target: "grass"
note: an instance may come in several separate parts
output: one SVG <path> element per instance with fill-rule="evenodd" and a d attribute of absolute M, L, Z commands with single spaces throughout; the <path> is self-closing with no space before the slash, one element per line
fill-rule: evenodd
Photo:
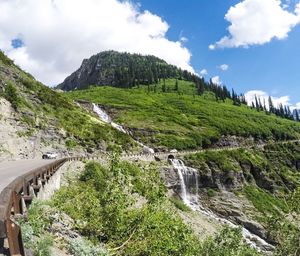
<path fill-rule="evenodd" d="M 285 213 L 288 212 L 288 206 L 284 200 L 280 198 L 276 197 L 268 192 L 259 188 L 252 186 L 249 186 L 245 187 L 244 191 L 247 197 L 253 204 L 255 208 L 266 216 L 278 216 L 285 212 Z"/>
<path fill-rule="evenodd" d="M 171 197 L 170 200 L 175 206 L 177 208 L 182 211 L 186 212 L 190 212 L 191 210 L 183 201 L 177 198 L 173 197 Z"/>
<path fill-rule="evenodd" d="M 155 87 L 153 84 L 149 93 L 147 85 L 132 89 L 125 89 L 110 87 L 95 87 L 85 90 L 78 90 L 66 94 L 70 99 L 85 100 L 103 105 L 114 110 L 117 114 L 115 116 L 115 121 L 133 129 L 136 137 L 140 137 L 145 143 L 156 147 L 175 148 L 180 150 L 185 149 L 192 149 L 209 146 L 219 140 L 222 135 L 232 135 L 267 140 L 274 139 L 278 140 L 293 139 L 299 138 L 300 130 L 300 124 L 289 120 L 283 119 L 254 110 L 244 105 L 240 106 L 234 106 L 230 100 L 217 102 L 213 94 L 208 92 L 201 96 L 194 95 L 195 90 L 194 86 L 191 82 L 179 81 L 179 92 L 174 91 L 175 79 L 170 79 L 166 81 L 168 92 L 162 93 L 160 84 Z"/>

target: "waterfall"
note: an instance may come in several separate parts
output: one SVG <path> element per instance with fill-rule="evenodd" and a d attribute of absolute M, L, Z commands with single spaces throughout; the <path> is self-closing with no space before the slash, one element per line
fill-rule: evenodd
<path fill-rule="evenodd" d="M 111 123 L 111 119 L 107 113 L 95 104 L 93 102 L 92 106 L 93 104 L 93 111 L 98 115 L 100 119 L 106 123 Z"/>
<path fill-rule="evenodd" d="M 198 177 L 197 170 L 193 168 L 185 166 L 184 161 L 177 159 L 170 159 L 174 169 L 178 172 L 181 190 L 180 195 L 183 202 L 193 210 L 201 213 L 219 222 L 227 225 L 233 228 L 238 228 L 239 226 L 228 220 L 220 217 L 208 209 L 205 209 L 200 203 L 198 199 Z M 274 250 L 274 246 L 271 245 L 257 235 L 253 234 L 248 230 L 246 228 L 242 228 L 242 234 L 247 244 L 252 247 L 260 251 L 266 251 L 266 252 Z"/>
<path fill-rule="evenodd" d="M 109 124 L 114 128 L 125 134 L 131 135 L 129 131 L 128 131 L 122 126 L 112 121 L 111 117 L 101 108 L 96 104 L 94 103 L 92 103 L 93 107 L 93 110 L 98 116 L 102 121 Z M 138 144 L 143 147 L 143 153 L 150 154 L 154 154 L 154 150 L 151 148 L 138 141 L 133 138 L 136 142 Z"/>
<path fill-rule="evenodd" d="M 197 198 L 198 194 L 198 181 L 197 170 L 193 168 L 185 166 L 185 165 L 182 160 L 176 159 L 172 159 L 170 160 L 173 166 L 178 172 L 179 177 L 180 181 L 181 193 L 181 197 L 185 204 L 193 208 L 195 204 L 199 203 L 198 202 Z"/>

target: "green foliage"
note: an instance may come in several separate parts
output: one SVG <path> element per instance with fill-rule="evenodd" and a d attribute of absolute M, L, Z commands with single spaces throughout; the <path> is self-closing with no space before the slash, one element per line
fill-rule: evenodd
<path fill-rule="evenodd" d="M 159 172 L 152 167 L 144 168 L 140 168 L 132 164 L 120 162 L 116 159 L 112 159 L 110 168 L 105 168 L 94 162 L 88 163 L 79 181 L 72 184 L 67 188 L 62 188 L 56 195 L 54 199 L 54 204 L 75 219 L 77 224 L 77 229 L 83 234 L 88 236 L 93 239 L 97 238 L 100 241 L 106 242 L 112 249 L 122 255 L 194 255 L 198 246 L 193 235 L 177 217 L 173 217 L 173 213 L 168 212 L 167 208 L 163 207 L 165 189 L 160 181 Z M 134 207 L 135 203 L 143 198 L 146 199 L 145 203 L 139 208 Z M 139 195 L 137 200 L 135 194 Z M 129 238 L 130 242 L 126 242 Z"/>
<path fill-rule="evenodd" d="M 288 212 L 288 207 L 285 201 L 279 198 L 277 198 L 273 195 L 261 189 L 257 188 L 253 186 L 247 186 L 244 190 L 248 199 L 252 202 L 255 207 L 259 212 L 263 213 L 265 217 L 270 216 L 279 216 L 283 214 L 284 212 Z"/>
<path fill-rule="evenodd" d="M 22 228 L 22 235 L 26 248 L 29 248 L 33 250 L 35 256 L 51 256 L 51 252 L 50 249 L 53 244 L 53 238 L 47 232 L 49 226 L 51 221 L 48 217 L 45 206 L 49 206 L 46 203 L 34 200 L 28 212 L 28 216 L 27 220 L 20 223 Z"/>
<path fill-rule="evenodd" d="M 221 135 L 233 135 L 245 137 L 252 137 L 265 140 L 274 139 L 278 140 L 295 139 L 299 137 L 300 129 L 300 124 L 289 120 L 279 118 L 272 115 L 268 115 L 263 112 L 258 112 L 244 105 L 239 107 L 233 105 L 231 100 L 216 102 L 215 98 L 212 94 L 207 92 L 200 96 L 195 96 L 195 88 L 193 83 L 182 80 L 178 80 L 179 95 L 174 89 L 175 79 L 166 79 L 165 82 L 161 81 L 156 85 L 150 85 L 150 94 L 147 87 L 142 86 L 128 90 L 119 88 L 107 87 L 97 87 L 86 90 L 79 90 L 68 93 L 67 96 L 72 99 L 79 99 L 97 103 L 114 109 L 117 113 L 116 121 L 128 127 L 133 129 L 135 136 L 141 138 L 145 143 L 154 147 L 162 146 L 170 149 L 174 148 L 179 149 L 191 149 L 209 146 L 219 140 Z M 166 89 L 166 93 L 161 92 Z M 153 91 L 155 86 L 156 92 Z"/>
<path fill-rule="evenodd" d="M 207 191 L 207 195 L 210 197 L 214 197 L 216 195 L 216 191 L 213 189 L 209 188 Z"/>
<path fill-rule="evenodd" d="M 250 255 L 256 255 L 253 250 L 243 244 L 240 232 L 227 230 L 222 233 L 223 241 L 219 243 L 220 237 L 216 240 L 212 238 L 201 244 L 191 231 L 169 205 L 165 196 L 166 191 L 159 177 L 159 172 L 155 166 L 141 167 L 125 162 L 121 162 L 116 158 L 112 158 L 110 166 L 106 168 L 95 162 L 88 163 L 79 181 L 73 183 L 67 188 L 63 188 L 54 196 L 54 204 L 73 218 L 79 231 L 94 241 L 98 241 L 106 243 L 112 255 L 170 255 L 206 255 L 206 246 L 210 246 L 213 252 L 232 252 L 224 255 L 234 255 L 233 252 L 246 252 Z M 185 211 L 189 210 L 182 202 L 174 199 L 170 200 L 179 208 Z M 74 248 L 85 248 L 81 241 L 74 241 Z"/>
<path fill-rule="evenodd" d="M 12 60 L 10 59 L 0 50 L 0 62 L 1 60 L 4 65 L 13 66 L 14 64 Z"/>
<path fill-rule="evenodd" d="M 218 234 L 213 238 L 207 239 L 202 245 L 202 253 L 198 255 L 221 256 L 249 256 L 260 255 L 256 250 L 251 248 L 244 244 L 240 229 L 233 229 L 226 227 Z"/>
<path fill-rule="evenodd" d="M 191 210 L 183 201 L 178 198 L 174 197 L 171 197 L 170 200 L 176 207 L 177 208 L 182 211 L 186 212 L 190 212 Z"/>
<path fill-rule="evenodd" d="M 270 236 L 275 240 L 279 242 L 276 248 L 275 255 L 281 256 L 282 255 L 289 255 L 287 256 L 299 255 L 300 251 L 300 239 L 299 232 L 300 234 L 299 213 L 300 213 L 299 208 L 299 201 L 300 187 L 298 187 L 289 197 L 287 200 L 287 203 L 289 207 L 289 211 L 283 216 L 279 216 L 273 215 L 269 217 L 267 222 L 267 226 L 270 231 Z"/>
<path fill-rule="evenodd" d="M 76 140 L 72 139 L 67 139 L 65 143 L 68 149 L 72 149 L 76 147 L 78 144 Z"/>
<path fill-rule="evenodd" d="M 51 236 L 46 236 L 44 237 L 38 241 L 34 249 L 34 255 L 37 256 L 52 256 L 51 249 L 50 249 L 53 244 L 53 240 Z"/>
<path fill-rule="evenodd" d="M 75 256 L 103 256 L 108 255 L 107 251 L 101 246 L 96 246 L 94 245 L 89 241 L 82 238 L 74 238 L 76 239 L 71 239 L 69 242 L 68 248 L 70 253 Z"/>
<path fill-rule="evenodd" d="M 19 98 L 17 90 L 14 84 L 10 81 L 9 80 L 5 86 L 4 96 L 11 104 L 14 109 L 17 110 L 21 102 L 21 99 Z"/>
<path fill-rule="evenodd" d="M 23 114 L 20 119 L 20 121 L 26 124 L 30 127 L 35 127 L 35 119 L 31 116 L 24 114 Z"/>

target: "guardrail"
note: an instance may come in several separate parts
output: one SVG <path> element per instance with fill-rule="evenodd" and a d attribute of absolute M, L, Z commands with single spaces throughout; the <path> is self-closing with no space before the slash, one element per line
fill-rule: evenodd
<path fill-rule="evenodd" d="M 69 158 L 63 158 L 30 171 L 23 175 L 18 177 L 7 186 L 0 194 L 0 248 L 4 240 L 7 238 L 10 255 L 20 255 L 25 256 L 25 251 L 22 239 L 21 229 L 15 220 L 15 218 L 26 213 L 27 206 L 33 199 L 35 192 L 38 192 L 42 185 L 46 183 L 55 172 L 67 161 L 78 160 L 83 159 L 80 157 L 73 157 Z"/>

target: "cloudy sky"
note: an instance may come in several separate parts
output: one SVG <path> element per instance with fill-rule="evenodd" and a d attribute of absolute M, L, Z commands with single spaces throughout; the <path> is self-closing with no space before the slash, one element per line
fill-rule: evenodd
<path fill-rule="evenodd" d="M 300 50 L 300 0 L 200 0 L 165 0 L 161 1 L 145 0 L 122 1 L 116 0 L 0 0 L 0 48 L 25 70 L 31 73 L 47 85 L 52 86 L 62 82 L 64 78 L 79 67 L 83 59 L 104 50 L 109 49 L 155 55 L 164 59 L 170 63 L 199 74 L 219 84 L 226 84 L 229 88 L 233 87 L 240 92 L 245 92 L 249 100 L 256 95 L 263 97 L 273 96 L 275 102 L 300 106 L 300 74 L 299 70 Z"/>

